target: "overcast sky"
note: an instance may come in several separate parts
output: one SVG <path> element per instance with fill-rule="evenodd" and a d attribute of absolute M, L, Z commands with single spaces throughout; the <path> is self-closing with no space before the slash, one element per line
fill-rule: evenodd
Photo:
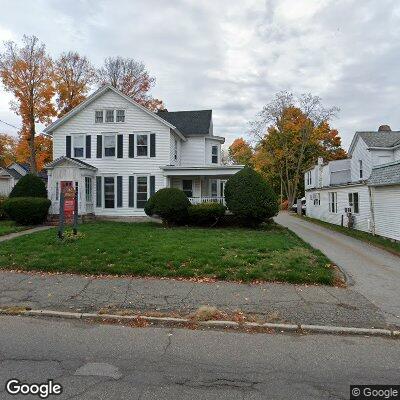
<path fill-rule="evenodd" d="M 225 136 L 229 145 L 236 137 L 245 136 L 248 129 L 247 122 L 279 91 L 310 92 L 321 97 L 326 106 L 337 105 L 341 110 L 339 117 L 330 124 L 339 130 L 347 149 L 355 130 L 373 130 L 383 123 L 391 125 L 392 129 L 400 129 L 400 90 L 400 2 L 387 0 L 325 0 L 271 0 L 155 1 L 111 0 L 80 1 L 50 0 L 0 0 L 0 41 L 11 40 L 19 41 L 23 34 L 35 34 L 45 43 L 50 54 L 55 57 L 64 50 L 75 50 L 89 57 L 96 66 L 107 56 L 121 55 L 143 61 L 157 81 L 152 91 L 153 96 L 162 99 L 169 110 L 213 109 L 214 134 Z M 9 110 L 10 95 L 0 88 L 0 119 L 19 126 L 19 118 Z M 0 132 L 16 133 L 13 129 L 0 123 Z"/>

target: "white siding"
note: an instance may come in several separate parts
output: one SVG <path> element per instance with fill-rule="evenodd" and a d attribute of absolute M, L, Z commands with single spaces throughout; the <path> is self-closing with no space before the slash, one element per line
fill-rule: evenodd
<path fill-rule="evenodd" d="M 363 180 L 368 179 L 371 173 L 372 167 L 372 159 L 371 154 L 367 147 L 366 143 L 359 137 L 356 143 L 352 153 L 351 164 L 351 181 L 356 182 L 360 180 L 359 171 L 359 160 L 362 160 L 363 166 Z"/>
<path fill-rule="evenodd" d="M 205 165 L 205 139 L 202 135 L 202 137 L 188 137 L 186 142 L 182 142 L 181 157 L 181 166 L 201 166 Z"/>
<path fill-rule="evenodd" d="M 10 193 L 15 184 L 13 178 L 1 177 L 0 178 L 0 196 L 2 196 L 7 197 Z"/>
<path fill-rule="evenodd" d="M 386 237 L 400 241 L 400 185 L 390 186 L 372 188 L 372 194 L 374 210 L 375 232 L 378 235 Z"/>
<path fill-rule="evenodd" d="M 396 149 L 395 148 L 394 155 L 394 161 L 400 160 L 400 147 Z"/>
<path fill-rule="evenodd" d="M 344 225 L 347 226 L 347 219 L 345 211 L 345 207 L 349 207 L 348 194 L 350 193 L 359 192 L 359 214 L 354 214 L 355 218 L 355 228 L 364 231 L 369 231 L 371 220 L 368 186 L 363 185 L 341 188 L 339 187 L 334 187 L 318 190 L 307 191 L 306 196 L 306 212 L 307 216 L 325 221 L 334 224 L 341 225 L 342 217 L 343 216 Z M 329 211 L 329 192 L 337 192 L 337 213 L 333 213 Z M 320 193 L 320 205 L 314 205 L 311 196 L 315 193 Z"/>
<path fill-rule="evenodd" d="M 182 143 L 181 145 L 182 140 L 173 132 L 171 132 L 170 139 L 170 165 L 177 165 L 177 166 L 181 165 L 181 153 Z M 175 143 L 177 143 L 177 159 L 175 159 Z"/>
<path fill-rule="evenodd" d="M 392 150 L 377 150 L 373 149 L 375 150 L 370 150 L 371 152 L 372 161 L 372 165 L 375 166 L 393 162 L 394 160 L 394 151 Z"/>
<path fill-rule="evenodd" d="M 210 138 L 206 138 L 205 143 L 205 165 L 221 165 L 221 144 L 218 140 Z M 218 148 L 218 164 L 212 164 L 212 146 L 217 146 Z"/>

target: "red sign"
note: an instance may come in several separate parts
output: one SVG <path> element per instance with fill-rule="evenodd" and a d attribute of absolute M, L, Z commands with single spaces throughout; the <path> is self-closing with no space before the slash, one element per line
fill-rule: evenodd
<path fill-rule="evenodd" d="M 72 217 L 73 216 L 74 210 L 75 200 L 73 199 L 65 199 L 64 206 L 64 214 L 66 218 Z"/>

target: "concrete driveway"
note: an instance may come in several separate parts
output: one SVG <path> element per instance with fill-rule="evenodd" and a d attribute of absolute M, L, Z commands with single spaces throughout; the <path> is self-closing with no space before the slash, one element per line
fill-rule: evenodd
<path fill-rule="evenodd" d="M 276 222 L 290 229 L 305 241 L 321 251 L 337 265 L 348 275 L 350 284 L 353 290 L 361 294 L 383 311 L 388 324 L 400 326 L 400 257 L 353 238 L 301 219 L 284 212 L 279 214 L 275 219 Z"/>

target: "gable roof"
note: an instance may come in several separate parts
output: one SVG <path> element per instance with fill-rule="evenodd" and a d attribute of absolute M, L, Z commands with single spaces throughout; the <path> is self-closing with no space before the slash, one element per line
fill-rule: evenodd
<path fill-rule="evenodd" d="M 400 161 L 396 161 L 391 163 L 377 166 L 373 168 L 370 177 L 367 182 L 369 186 L 378 186 L 389 185 L 400 184 Z"/>
<path fill-rule="evenodd" d="M 64 156 L 62 156 L 45 165 L 44 169 L 51 169 L 55 167 L 59 164 L 64 161 L 68 161 L 74 164 L 80 168 L 84 168 L 88 169 L 97 170 L 97 168 L 89 164 L 78 159 Z"/>
<path fill-rule="evenodd" d="M 355 133 L 349 149 L 349 153 L 352 153 L 358 138 L 362 138 L 362 139 L 369 148 L 388 148 L 400 145 L 400 131 L 359 131 Z"/>
<path fill-rule="evenodd" d="M 209 135 L 212 121 L 212 110 L 200 110 L 196 111 L 178 111 L 174 112 L 164 111 L 158 111 L 156 114 L 166 121 L 177 127 L 181 133 L 182 133 L 186 136 L 195 135 Z"/>
<path fill-rule="evenodd" d="M 95 100 L 109 90 L 110 90 L 122 97 L 146 113 L 154 118 L 174 131 L 184 140 L 186 140 L 182 133 L 173 125 L 165 120 L 161 118 L 155 113 L 149 110 L 135 101 L 131 97 L 127 96 L 117 89 L 110 85 L 104 85 L 93 93 L 84 101 L 80 104 L 74 108 L 62 117 L 53 122 L 45 128 L 43 132 L 49 134 L 53 131 L 89 105 Z"/>

